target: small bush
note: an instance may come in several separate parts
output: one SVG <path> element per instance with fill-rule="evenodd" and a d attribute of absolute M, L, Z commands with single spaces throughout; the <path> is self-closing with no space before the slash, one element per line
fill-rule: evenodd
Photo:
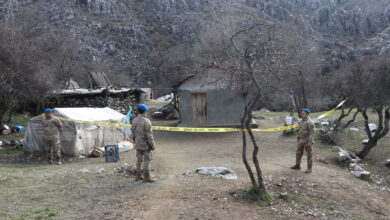
<path fill-rule="evenodd" d="M 243 189 L 243 192 L 247 198 L 253 201 L 257 201 L 260 206 L 266 206 L 270 205 L 274 202 L 274 198 L 269 194 L 267 193 L 261 192 L 256 188 L 252 186 Z"/>

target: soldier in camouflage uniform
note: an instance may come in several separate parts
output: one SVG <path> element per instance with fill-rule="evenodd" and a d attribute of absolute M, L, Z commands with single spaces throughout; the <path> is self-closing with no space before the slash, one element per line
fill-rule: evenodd
<path fill-rule="evenodd" d="M 152 159 L 152 153 L 155 149 L 155 144 L 152 129 L 152 125 L 149 119 L 146 118 L 146 113 L 148 109 L 146 105 L 140 104 L 138 107 L 139 115 L 133 120 L 132 127 L 132 132 L 134 145 L 135 145 L 137 161 L 136 166 L 136 181 L 143 180 L 146 182 L 152 182 L 156 181 L 152 178 L 150 171 L 150 166 Z M 144 160 L 144 174 L 142 177 L 141 170 L 141 165 Z"/>
<path fill-rule="evenodd" d="M 54 156 L 57 160 L 57 164 L 60 165 L 61 163 L 61 149 L 59 131 L 62 127 L 62 124 L 60 120 L 56 117 L 52 115 L 52 113 L 51 109 L 45 109 L 45 116 L 42 121 L 44 130 L 44 135 L 43 140 L 45 144 L 48 151 L 49 157 L 49 162 L 52 164 L 54 161 Z"/>
<path fill-rule="evenodd" d="M 289 91 L 289 95 L 288 99 L 289 103 L 289 108 L 290 116 L 293 117 L 294 113 L 296 108 L 294 95 L 294 91 Z"/>
<path fill-rule="evenodd" d="M 309 115 L 311 110 L 307 109 L 303 109 L 302 114 L 301 112 L 302 118 L 302 119 L 299 123 L 299 131 L 297 139 L 298 145 L 296 153 L 296 165 L 290 168 L 293 169 L 298 170 L 302 167 L 300 167 L 301 159 L 305 150 L 306 150 L 307 154 L 307 161 L 308 167 L 305 173 L 311 173 L 312 171 L 312 146 L 314 142 L 314 135 L 315 129 L 314 124 L 310 118 Z"/>

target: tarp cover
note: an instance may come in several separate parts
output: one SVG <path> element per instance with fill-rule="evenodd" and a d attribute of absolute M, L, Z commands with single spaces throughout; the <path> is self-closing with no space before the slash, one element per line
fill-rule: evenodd
<path fill-rule="evenodd" d="M 94 147 L 103 147 L 110 144 L 116 144 L 124 139 L 124 128 L 120 127 L 105 126 L 88 123 L 82 123 L 64 120 L 62 120 L 63 126 L 60 132 L 61 146 L 61 152 L 66 155 L 70 156 L 89 155 L 92 151 Z M 125 123 L 126 119 L 126 116 L 110 108 L 57 108 L 53 109 L 53 116 L 78 120 L 118 123 Z M 27 126 L 24 139 L 24 151 L 32 153 L 35 152 L 43 152 L 47 151 L 46 147 L 43 142 L 43 136 L 42 117 L 37 116 L 31 119 L 30 120 Z"/>
<path fill-rule="evenodd" d="M 219 178 L 228 179 L 237 179 L 237 175 L 236 174 L 233 170 L 223 167 L 200 167 L 195 171 L 202 174 L 214 176 Z"/>

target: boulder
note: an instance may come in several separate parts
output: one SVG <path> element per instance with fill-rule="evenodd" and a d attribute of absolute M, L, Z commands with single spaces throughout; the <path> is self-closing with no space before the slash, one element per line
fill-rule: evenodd
<path fill-rule="evenodd" d="M 287 192 L 283 192 L 279 194 L 279 198 L 286 201 L 288 200 L 288 193 Z"/>
<path fill-rule="evenodd" d="M 362 139 L 362 144 L 367 144 L 369 141 L 369 139 L 364 139 L 363 141 Z"/>
<path fill-rule="evenodd" d="M 11 141 L 7 140 L 3 140 L 2 142 L 2 146 L 8 147 L 6 146 L 11 146 Z"/>
<path fill-rule="evenodd" d="M 351 171 L 351 172 L 355 177 L 368 181 L 370 177 L 370 172 L 368 171 Z"/>
<path fill-rule="evenodd" d="M 265 117 L 256 113 L 253 113 L 252 116 L 254 119 L 265 119 Z"/>
<path fill-rule="evenodd" d="M 80 168 L 79 172 L 84 174 L 89 172 L 89 170 L 85 168 L 81 169 Z"/>
<path fill-rule="evenodd" d="M 339 161 L 342 162 L 348 162 L 352 160 L 352 158 L 349 153 L 349 152 L 339 147 L 339 151 L 338 153 L 339 157 Z"/>
<path fill-rule="evenodd" d="M 390 167 L 390 159 L 387 159 L 386 164 L 387 167 Z"/>
<path fill-rule="evenodd" d="M 361 171 L 362 172 L 366 170 L 362 168 L 359 164 L 355 164 L 355 166 L 353 166 L 353 170 L 356 171 Z"/>
<path fill-rule="evenodd" d="M 315 125 L 319 125 L 320 123 L 320 121 L 316 119 L 312 119 L 312 120 Z"/>
<path fill-rule="evenodd" d="M 330 123 L 327 121 L 325 121 L 320 124 L 323 126 L 329 126 Z"/>
<path fill-rule="evenodd" d="M 371 132 L 375 132 L 377 128 L 376 124 L 371 123 L 369 124 L 368 125 Z"/>
<path fill-rule="evenodd" d="M 349 128 L 350 131 L 354 131 L 358 132 L 360 130 L 357 128 L 351 127 L 353 128 Z"/>
<path fill-rule="evenodd" d="M 136 167 L 132 165 L 127 164 L 129 163 L 124 163 L 119 169 L 115 169 L 117 173 L 135 174 L 136 172 Z"/>
<path fill-rule="evenodd" d="M 356 155 L 356 158 L 352 159 L 351 162 L 354 163 L 360 163 L 363 161 L 358 157 Z"/>
<path fill-rule="evenodd" d="M 105 169 L 103 168 L 97 168 L 96 171 L 98 173 L 100 173 L 104 172 Z"/>
<path fill-rule="evenodd" d="M 263 112 L 271 112 L 269 110 L 265 108 L 262 108 L 258 111 Z"/>

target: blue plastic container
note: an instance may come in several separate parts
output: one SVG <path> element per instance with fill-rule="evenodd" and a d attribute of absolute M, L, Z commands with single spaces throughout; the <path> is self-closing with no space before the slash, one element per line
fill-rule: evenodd
<path fill-rule="evenodd" d="M 24 131 L 24 127 L 22 126 L 17 125 L 13 127 L 16 128 L 18 132 L 23 132 Z"/>
<path fill-rule="evenodd" d="M 105 158 L 107 163 L 113 162 L 117 162 L 120 161 L 119 154 L 119 150 L 118 145 L 109 145 L 105 146 Z"/>

